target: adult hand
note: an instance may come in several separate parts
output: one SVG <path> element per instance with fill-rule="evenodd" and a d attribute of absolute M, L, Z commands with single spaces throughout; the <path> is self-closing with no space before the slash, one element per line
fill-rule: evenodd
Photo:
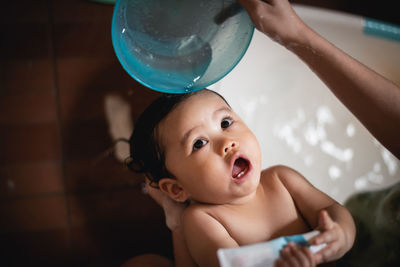
<path fill-rule="evenodd" d="M 297 15 L 287 0 L 270 0 L 266 1 L 258 0 L 237 0 L 247 11 L 257 29 L 264 33 L 272 39 L 280 43 L 285 46 L 295 43 L 301 42 L 302 34 L 303 31 L 308 28 Z"/>
<path fill-rule="evenodd" d="M 163 208 L 166 220 L 166 224 L 168 228 L 172 231 L 176 231 L 180 230 L 182 214 L 187 205 L 180 203 L 173 200 L 167 195 L 160 190 L 151 186 L 149 181 L 146 177 L 146 189 L 149 195 Z"/>

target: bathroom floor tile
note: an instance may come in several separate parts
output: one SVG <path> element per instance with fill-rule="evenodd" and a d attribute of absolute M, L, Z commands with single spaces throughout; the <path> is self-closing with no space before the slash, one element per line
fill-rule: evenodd
<path fill-rule="evenodd" d="M 2 218 L 0 221 L 0 233 L 21 232 L 43 231 L 67 228 L 68 224 L 67 219 L 66 200 L 64 195 L 48 195 L 50 196 L 30 197 L 4 200 L 0 201 L 0 217 Z"/>
<path fill-rule="evenodd" d="M 49 123 L 47 124 L 17 125 L 8 125 L 0 124 L 0 130 L 1 134 L 0 145 L 2 148 L 0 152 L 0 164 L 9 164 L 19 162 L 49 160 L 60 159 L 59 139 L 57 127 L 54 123 Z"/>
<path fill-rule="evenodd" d="M 54 33 L 55 42 L 54 43 L 56 58 L 64 58 L 83 57 L 92 58 L 96 57 L 103 58 L 114 58 L 115 56 L 113 49 L 111 38 L 111 25 L 110 21 L 92 23 L 88 22 L 70 23 L 56 23 Z"/>
<path fill-rule="evenodd" d="M 68 194 L 68 203 L 70 214 L 70 222 L 72 227 L 88 224 L 100 224 L 127 221 L 152 221 L 163 220 L 163 214 L 161 209 L 149 196 L 142 194 L 140 185 L 135 187 L 116 190 L 111 190 L 99 192 Z"/>
<path fill-rule="evenodd" d="M 109 136 L 107 132 L 107 126 L 105 120 L 90 120 L 88 121 L 72 122 L 68 124 L 63 124 L 63 136 L 64 158 L 66 162 L 70 160 L 91 159 L 95 159 L 102 155 L 111 145 L 111 141 Z"/>
<path fill-rule="evenodd" d="M 61 99 L 60 103 L 61 109 L 61 114 L 62 124 L 64 127 L 71 123 L 75 123 L 87 121 L 99 120 L 104 119 L 104 99 L 106 92 L 100 90 L 96 91 L 88 92 L 90 90 L 79 90 L 79 88 L 74 89 L 70 89 L 62 90 L 61 95 Z"/>
<path fill-rule="evenodd" d="M 6 165 L 0 166 L 0 198 L 11 198 L 53 193 L 60 193 L 64 192 L 64 186 L 61 173 L 61 161 L 41 161 L 39 162 L 32 162 Z"/>
<path fill-rule="evenodd" d="M 0 123 L 5 124 L 35 124 L 56 122 L 57 118 L 55 98 L 54 92 L 52 89 L 42 90 L 29 90 L 22 92 L 9 93 L 0 97 Z"/>
<path fill-rule="evenodd" d="M 107 263 L 108 266 L 119 266 L 130 258 L 137 255 L 147 253 L 154 253 L 166 256 L 172 258 L 172 244 L 170 232 L 163 223 L 151 221 L 153 223 L 134 221 L 121 221 L 110 224 L 90 224 L 72 228 L 71 241 L 73 251 L 76 261 L 80 265 L 94 265 Z"/>
<path fill-rule="evenodd" d="M 1 50 L 0 59 L 29 59 L 48 58 L 50 55 L 50 46 L 51 42 L 49 34 L 49 23 L 37 23 L 25 22 L 23 23 L 2 23 L 1 26 L 0 33 L 2 37 L 2 42 L 0 42 L 0 52 Z"/>
<path fill-rule="evenodd" d="M 166 227 L 164 221 L 164 215 L 160 207 L 148 196 L 142 193 L 140 187 L 135 187 L 131 189 L 126 189 L 109 191 L 69 195 L 69 203 L 71 218 L 71 240 L 77 262 L 85 265 L 89 262 L 93 264 L 100 262 L 114 262 L 115 265 L 119 265 L 131 257 L 143 253 L 159 253 L 167 256 L 171 256 L 171 239 L 169 230 Z"/>
<path fill-rule="evenodd" d="M 49 9 L 47 0 L 37 0 L 33 1 L 29 0 L 20 0 L 18 1 L 7 1 L 2 3 L 2 7 L 0 13 L 1 14 L 0 19 L 0 23 L 30 22 L 49 22 Z"/>
<path fill-rule="evenodd" d="M 131 172 L 123 163 L 117 161 L 114 157 L 111 151 L 105 151 L 105 154 L 100 154 L 97 158 L 76 160 L 70 160 L 65 163 L 65 172 L 66 188 L 67 192 L 86 192 L 104 190 L 109 190 L 134 187 L 139 185 L 144 180 L 143 175 Z"/>
<path fill-rule="evenodd" d="M 28 124 L 20 125 L 0 124 L 0 165 L 5 165 L 32 161 L 53 160 L 60 160 L 60 143 L 58 129 L 57 125 L 54 123 L 42 123 L 40 124 Z"/>
<path fill-rule="evenodd" d="M 120 88 L 125 86 L 134 86 L 134 82 L 130 76 L 124 71 L 122 67 L 116 59 L 105 57 L 97 58 L 75 57 L 71 57 L 69 58 L 57 58 L 57 73 L 59 86 L 62 90 L 73 89 L 78 89 L 85 90 L 87 87 L 93 90 L 102 90 L 106 89 L 111 90 L 121 90 Z"/>
<path fill-rule="evenodd" d="M 0 45 L 0 96 L 25 92 L 29 90 L 48 90 L 54 88 L 54 73 L 51 58 L 52 53 L 49 23 L 41 23 L 29 22 L 0 23 L 1 27 L 0 32 L 2 36 L 2 41 Z"/>
<path fill-rule="evenodd" d="M 6 95 L 25 93 L 27 91 L 37 91 L 53 89 L 54 87 L 53 66 L 51 60 L 48 58 L 36 58 L 32 59 L 0 59 L 0 98 Z"/>
<path fill-rule="evenodd" d="M 95 23 L 108 22 L 111 26 L 111 19 L 114 5 L 110 4 L 106 4 L 96 3 L 91 1 L 69 0 L 52 0 L 51 3 L 55 23 L 76 22 L 88 22 Z"/>
<path fill-rule="evenodd" d="M 69 231 L 66 229 L 56 229 L 54 230 L 24 232 L 2 233 L 0 235 L 0 246 L 2 257 L 2 266 L 71 266 L 68 261 L 70 257 L 69 240 Z"/>
<path fill-rule="evenodd" d="M 104 96 L 109 93 L 114 93 L 127 95 L 132 89 L 141 88 L 143 91 L 143 87 L 136 82 L 124 71 L 119 63 L 113 59 L 101 58 L 103 59 L 75 58 L 71 58 L 63 59 L 61 58 L 57 60 L 57 74 L 59 83 L 60 97 L 60 103 L 61 117 L 63 122 L 71 120 L 83 120 L 104 117 Z"/>

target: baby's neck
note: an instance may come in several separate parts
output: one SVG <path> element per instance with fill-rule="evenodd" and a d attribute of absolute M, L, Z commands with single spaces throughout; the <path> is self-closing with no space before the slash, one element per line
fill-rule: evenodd
<path fill-rule="evenodd" d="M 230 205 L 234 206 L 237 205 L 237 206 L 249 204 L 254 200 L 255 200 L 260 190 L 264 190 L 263 189 L 260 183 L 256 190 L 250 194 L 247 195 L 242 197 L 233 199 L 228 202 L 224 203 L 212 203 L 200 202 L 196 200 L 192 199 L 189 201 L 190 205 L 198 204 L 203 205 L 211 205 L 209 206 L 218 205 Z"/>

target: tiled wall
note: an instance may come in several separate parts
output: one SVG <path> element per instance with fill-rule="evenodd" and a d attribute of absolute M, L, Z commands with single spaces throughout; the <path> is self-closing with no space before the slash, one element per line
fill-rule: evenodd
<path fill-rule="evenodd" d="M 0 266 L 18 266 L 23 263 L 68 266 L 87 263 L 107 266 L 116 265 L 136 254 L 151 251 L 170 254 L 169 233 L 164 226 L 163 214 L 156 204 L 141 192 L 141 177 L 131 173 L 111 155 L 103 153 L 113 144 L 108 132 L 103 108 L 105 95 L 112 93 L 121 95 L 132 104 L 134 118 L 157 94 L 145 89 L 129 77 L 122 69 L 114 54 L 110 37 L 112 6 L 92 3 L 88 1 L 25 1 L 2 3 L 0 65 L 0 253 Z"/>
<path fill-rule="evenodd" d="M 164 218 L 161 210 L 154 202 L 141 192 L 141 177 L 131 173 L 111 155 L 103 153 L 113 144 L 108 132 L 104 111 L 104 97 L 109 93 L 119 94 L 131 103 L 133 119 L 137 117 L 143 109 L 157 94 L 141 86 L 124 72 L 114 54 L 110 37 L 110 29 L 113 6 L 98 4 L 82 0 L 21 0 L 2 2 L 0 21 L 0 239 L 0 266 L 38 265 L 67 266 L 85 265 L 104 266 L 118 265 L 130 257 L 145 252 L 155 252 L 170 256 L 171 250 L 169 233 L 164 224 Z M 294 1 L 339 9 L 343 7 L 343 1 Z"/>

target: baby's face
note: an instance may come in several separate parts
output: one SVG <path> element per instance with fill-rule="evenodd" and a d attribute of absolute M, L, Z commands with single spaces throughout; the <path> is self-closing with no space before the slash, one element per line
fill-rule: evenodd
<path fill-rule="evenodd" d="M 169 172 L 173 174 L 192 200 L 200 202 L 218 204 L 239 203 L 253 196 L 259 183 L 261 166 L 261 154 L 259 145 L 254 135 L 245 124 L 229 107 L 219 96 L 211 92 L 203 92 L 189 98 L 177 106 L 159 125 L 157 129 L 157 135 L 161 146 L 165 152 L 165 163 Z"/>

